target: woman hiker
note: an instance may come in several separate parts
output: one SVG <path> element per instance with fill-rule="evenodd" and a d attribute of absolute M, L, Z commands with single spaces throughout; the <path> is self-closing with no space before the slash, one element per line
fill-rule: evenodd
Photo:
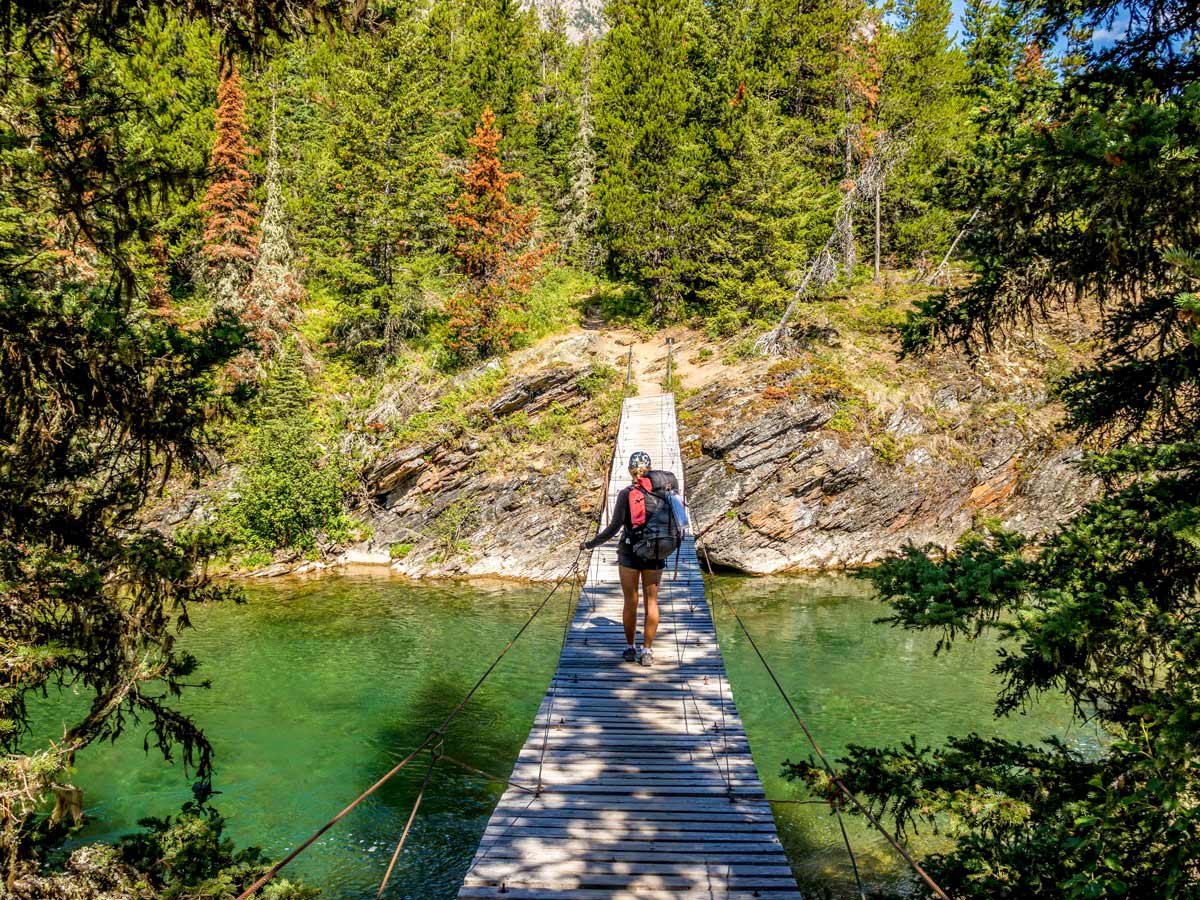
<path fill-rule="evenodd" d="M 629 462 L 630 484 L 619 493 L 613 515 L 607 528 L 581 545 L 582 549 L 591 550 L 609 540 L 623 526 L 623 534 L 618 546 L 618 569 L 623 598 L 623 622 L 626 644 L 623 654 L 624 660 L 647 666 L 653 665 L 653 644 L 659 623 L 658 592 L 665 560 L 643 559 L 634 554 L 633 546 L 640 536 L 633 523 L 629 495 L 640 479 L 651 471 L 651 458 L 643 450 L 632 453 Z M 644 643 L 641 648 L 635 647 L 639 579 L 645 602 Z"/>

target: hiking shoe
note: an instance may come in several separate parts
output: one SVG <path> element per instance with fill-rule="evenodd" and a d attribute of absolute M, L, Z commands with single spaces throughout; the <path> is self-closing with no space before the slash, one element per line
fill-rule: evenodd
<path fill-rule="evenodd" d="M 623 659 L 627 662 L 633 662 L 637 660 L 638 656 L 637 650 L 631 646 L 630 647 L 626 647 L 623 653 Z"/>
<path fill-rule="evenodd" d="M 641 649 L 638 655 L 638 662 L 643 666 L 653 666 L 653 648 L 645 647 Z"/>

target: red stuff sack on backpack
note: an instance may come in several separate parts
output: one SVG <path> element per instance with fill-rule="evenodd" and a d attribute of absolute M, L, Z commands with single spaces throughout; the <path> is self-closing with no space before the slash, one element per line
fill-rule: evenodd
<path fill-rule="evenodd" d="M 646 524 L 646 492 L 651 492 L 653 487 L 649 478 L 643 476 L 638 479 L 637 486 L 630 490 L 628 497 L 632 526 L 639 529 Z"/>

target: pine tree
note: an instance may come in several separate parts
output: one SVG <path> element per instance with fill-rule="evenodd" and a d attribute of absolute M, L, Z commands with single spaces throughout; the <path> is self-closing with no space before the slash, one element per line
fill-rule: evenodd
<path fill-rule="evenodd" d="M 246 140 L 245 96 L 235 62 L 230 60 L 225 63 L 218 94 L 216 137 L 211 156 L 210 167 L 212 178 L 201 207 L 205 217 L 203 248 L 206 280 L 216 306 L 241 311 L 243 304 L 243 292 L 254 265 L 255 257 L 254 224 L 258 210 L 252 200 L 253 184 L 247 165 L 249 150 Z"/>
<path fill-rule="evenodd" d="M 1022 32 L 1017 19 L 1000 0 L 966 0 L 963 15 L 963 47 L 970 85 L 977 93 L 1009 83 L 1013 72 L 1020 58 L 1023 45 Z"/>
<path fill-rule="evenodd" d="M 596 158 L 593 146 L 595 132 L 592 113 L 591 80 L 592 53 L 590 40 L 584 39 L 581 63 L 582 68 L 578 112 L 577 134 L 570 158 L 570 183 L 563 210 L 563 246 L 567 257 L 589 271 L 594 271 L 599 267 L 602 252 L 596 238 L 597 211 L 594 198 Z"/>
<path fill-rule="evenodd" d="M 248 52 L 264 51 L 307 17 L 329 11 L 318 3 L 257 4 L 240 2 L 103 4 L 67 1 L 50 4 L 9 4 L 0 17 L 0 40 L 11 49 L 0 84 L 0 105 L 20 115 L 0 117 L 0 358 L 0 429 L 6 445 L 0 468 L 0 747 L 0 892 L 11 896 L 17 876 L 32 876 L 15 893 L 46 894 L 39 857 L 47 847 L 45 811 L 56 791 L 68 792 L 74 760 L 93 742 L 118 740 L 129 728 L 201 785 L 213 777 L 213 747 L 178 698 L 203 683 L 198 662 L 179 639 L 195 604 L 231 597 L 235 589 L 211 583 L 198 561 L 209 549 L 150 529 L 145 509 L 170 472 L 197 479 L 209 470 L 219 371 L 241 345 L 227 309 L 182 326 L 168 316 L 150 316 L 135 302 L 145 262 L 147 236 L 159 235 L 199 186 L 194 117 L 172 118 L 171 72 L 189 73 L 189 41 L 181 38 L 178 69 L 133 65 L 146 25 L 169 18 L 201 24 L 214 43 Z M 66 718 L 54 739 L 32 719 L 44 698 L 61 692 L 77 701 L 58 708 Z M 219 238 L 228 197 L 216 192 L 210 209 Z M 256 854 L 242 854 L 235 878 L 253 877 Z M 177 97 L 208 91 L 204 81 L 179 86 Z M 189 840 L 177 852 L 210 855 Z M 86 271 L 68 252 L 85 246 Z"/>
<path fill-rule="evenodd" d="M 688 57 L 687 23 L 683 0 L 615 0 L 606 8 L 610 26 L 601 60 L 596 109 L 597 144 L 602 148 L 603 168 L 598 191 L 602 235 L 616 273 L 637 282 L 646 292 L 654 319 L 660 322 L 678 312 L 700 243 L 701 173 L 704 151 L 688 124 L 692 83 Z"/>
<path fill-rule="evenodd" d="M 273 100 L 265 184 L 266 198 L 261 221 L 255 266 L 248 286 L 242 320 L 249 328 L 257 349 L 247 351 L 241 359 L 243 378 L 261 379 L 263 366 L 281 353 L 304 293 L 294 270 L 294 252 L 289 238 L 282 196 L 283 190 L 278 141 L 278 124 L 275 104 Z"/>
<path fill-rule="evenodd" d="M 536 10 L 532 10 L 532 19 L 523 12 L 519 0 L 485 0 L 472 20 L 468 64 L 470 95 L 462 110 L 466 123 L 476 122 L 485 108 L 491 110 L 506 138 L 510 156 L 526 168 L 530 165 L 535 141 L 535 118 L 532 107 L 535 82 L 535 43 L 531 38 L 537 22 Z"/>
<path fill-rule="evenodd" d="M 530 248 L 537 208 L 516 206 L 508 197 L 509 185 L 522 176 L 517 172 L 507 172 L 502 169 L 499 147 L 502 137 L 491 109 L 486 108 L 470 142 L 474 155 L 462 179 L 463 190 L 447 217 L 457 236 L 454 251 L 466 280 L 466 287 L 448 303 L 449 331 L 448 346 L 460 359 L 488 355 L 508 349 L 520 326 L 514 317 L 542 259 L 554 247 L 547 245 Z"/>
<path fill-rule="evenodd" d="M 711 331 L 729 334 L 764 318 L 778 317 L 812 245 L 824 239 L 827 219 L 823 211 L 832 192 L 822 189 L 814 172 L 797 162 L 794 137 L 789 128 L 793 126 L 772 102 L 755 97 L 746 89 L 734 95 L 740 118 L 729 128 L 735 142 L 728 161 L 729 181 L 714 202 L 703 262 L 699 272 L 701 298 Z"/>
<path fill-rule="evenodd" d="M 569 205 L 575 169 L 572 156 L 577 147 L 583 71 L 582 48 L 572 44 L 567 31 L 567 16 L 562 0 L 543 0 L 540 4 L 531 4 L 531 31 L 534 37 L 538 67 L 535 73 L 530 114 L 534 122 L 535 139 L 527 162 L 519 166 L 526 175 L 527 195 L 537 200 L 547 227 L 566 226 L 561 217 Z M 509 159 L 518 159 L 509 151 Z"/>
<path fill-rule="evenodd" d="M 881 84 L 880 45 L 883 25 L 874 11 L 864 6 L 850 35 L 843 71 L 846 119 L 844 135 L 843 170 L 843 188 L 848 195 L 870 194 L 872 200 L 877 200 L 881 187 L 878 173 L 871 179 L 875 182 L 866 190 L 856 182 L 870 170 L 879 171 L 876 155 L 880 150 L 882 135 L 878 118 Z M 857 255 L 854 225 L 856 202 L 846 204 L 847 226 L 842 248 L 844 275 L 848 280 L 852 277 Z"/>
<path fill-rule="evenodd" d="M 147 307 L 154 315 L 169 317 L 174 316 L 174 307 L 168 286 L 167 269 L 169 260 L 166 244 L 161 235 L 156 235 L 152 240 L 149 248 L 153 266 L 150 278 L 150 283 L 147 293 Z"/>
<path fill-rule="evenodd" d="M 1195 317 L 1200 268 L 1191 252 L 1200 231 L 1200 162 L 1195 151 L 1200 104 L 1196 56 L 1178 51 L 1196 38 L 1195 23 L 1157 3 L 1133 2 L 1127 30 L 1110 48 L 1093 42 L 1067 70 L 1051 65 L 1044 53 L 1063 37 L 1112 19 L 1109 2 L 1010 6 L 1032 15 L 1035 40 L 1020 53 L 988 21 L 972 35 L 981 97 L 975 116 L 981 132 L 949 182 L 960 212 L 981 211 L 962 245 L 975 277 L 920 305 L 903 330 L 905 350 L 917 353 L 937 337 L 970 349 L 1085 313 L 1097 345 L 1077 369 L 1055 383 L 1070 431 L 1090 449 L 1081 464 L 1100 481 L 1099 496 L 1049 534 L 1031 538 L 985 522 L 951 548 L 909 548 L 875 568 L 871 577 L 892 609 L 891 624 L 938 633 L 940 650 L 988 634 L 996 636 L 997 717 L 1017 713 L 1049 692 L 1067 700 L 1077 721 L 1099 727 L 1105 738 L 1085 750 L 1055 737 L 1035 744 L 975 735 L 950 738 L 936 746 L 852 747 L 840 764 L 842 782 L 900 834 L 949 822 L 954 843 L 926 860 L 928 870 L 953 897 L 991 900 L 1196 897 L 1200 826 L 1195 798 L 1200 795 L 1200 615 L 1200 336 Z M 795 771 L 826 790 L 830 785 L 822 768 L 798 766 Z"/>
<path fill-rule="evenodd" d="M 908 261 L 926 252 L 939 252 L 947 246 L 957 229 L 955 217 L 935 195 L 940 183 L 939 169 L 968 145 L 973 131 L 968 106 L 967 69 L 964 56 L 950 35 L 951 0 L 900 0 L 895 11 L 895 30 L 885 48 L 885 69 L 879 115 L 881 130 L 905 146 L 889 176 L 890 188 L 883 198 L 883 217 L 890 248 Z"/>
<path fill-rule="evenodd" d="M 292 213 L 297 243 L 305 258 L 307 285 L 336 298 L 339 311 L 328 336 L 358 364 L 374 367 L 386 363 L 403 341 L 421 332 L 431 321 L 423 280 L 429 272 L 443 268 L 453 235 L 444 214 L 456 188 L 445 157 L 455 144 L 464 89 L 459 56 L 464 52 L 462 11 L 440 2 L 426 16 L 420 9 L 370 33 L 341 37 L 333 48 L 315 42 L 295 63 L 298 73 L 279 73 L 290 101 L 280 111 L 294 110 L 293 147 L 297 155 Z"/>

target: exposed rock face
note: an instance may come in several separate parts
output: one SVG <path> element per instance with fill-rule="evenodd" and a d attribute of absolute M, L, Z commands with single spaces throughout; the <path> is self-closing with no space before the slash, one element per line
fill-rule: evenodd
<path fill-rule="evenodd" d="M 788 367 L 782 376 L 763 364 L 755 375 L 708 386 L 681 403 L 680 420 L 692 520 L 717 564 L 759 574 L 865 565 L 909 543 L 950 545 L 981 515 L 1030 534 L 1044 533 L 1079 509 L 1095 493 L 1095 485 L 1074 468 L 1080 451 L 1056 443 L 1052 430 L 989 417 L 987 403 L 1010 395 L 960 366 L 954 382 L 938 388 L 922 410 L 905 406 L 871 412 L 872 418 L 852 427 L 837 419 L 840 399 L 814 383 L 805 366 Z M 511 381 L 487 407 L 487 417 L 501 425 L 519 413 L 531 425 L 549 409 L 572 411 L 590 446 L 585 459 L 576 448 L 564 458 L 552 439 L 498 472 L 486 465 L 487 440 L 446 438 L 393 451 L 378 458 L 365 479 L 374 501 L 364 511 L 375 531 L 370 542 L 348 550 L 343 561 L 390 560 L 394 570 L 411 576 L 484 575 L 553 578 L 565 571 L 596 522 L 615 422 L 599 423 L 580 386 L 590 369 L 586 344 L 566 354 L 550 352 L 540 368 Z M 1026 392 L 1024 402 L 1045 404 L 1044 396 Z"/>
<path fill-rule="evenodd" d="M 1056 432 L 1042 379 L 1011 359 L 967 361 L 950 355 L 934 360 L 874 363 L 881 374 L 874 382 L 810 352 L 785 361 L 717 362 L 711 350 L 685 347 L 675 357 L 691 365 L 692 391 L 678 405 L 692 523 L 718 565 L 758 574 L 864 565 L 910 543 L 950 545 L 981 515 L 1029 534 L 1047 533 L 1095 495 L 1097 485 L 1078 471 L 1079 451 Z M 617 421 L 627 344 L 607 345 L 595 331 L 560 336 L 436 386 L 389 385 L 353 436 L 368 462 L 355 515 L 369 526 L 371 538 L 351 546 L 328 546 L 318 562 L 283 553 L 257 575 L 271 575 L 355 564 L 385 564 L 407 576 L 502 576 L 552 580 L 570 568 L 580 540 L 595 533 Z M 149 523 L 163 531 L 211 516 L 212 485 L 206 495 L 176 497 Z M 412 429 L 417 415 L 457 396 L 474 398 L 443 427 Z M 490 378 L 488 391 L 472 391 L 472 379 Z M 226 470 L 220 483 L 229 486 L 235 474 Z M 403 444 L 389 435 L 411 435 Z"/>
<path fill-rule="evenodd" d="M 1097 486 L 1074 467 L 1081 453 L 1074 447 L 1055 447 L 1018 428 L 1001 425 L 986 427 L 973 436 L 979 457 L 937 452 L 937 441 L 910 449 L 896 462 L 885 462 L 875 449 L 850 436 L 829 431 L 830 407 L 801 399 L 754 411 L 756 397 L 744 388 L 709 391 L 690 399 L 684 409 L 704 412 L 704 428 L 682 434 L 688 452 L 687 475 L 694 524 L 716 564 L 760 574 L 869 564 L 907 544 L 951 545 L 980 515 L 997 519 L 1006 526 L 1030 534 L 1044 533 L 1080 509 L 1094 494 Z M 907 437 L 926 434 L 932 429 L 915 410 L 895 410 L 885 431 Z M 728 409 L 750 421 L 714 421 L 713 409 Z"/>
<path fill-rule="evenodd" d="M 389 561 L 395 571 L 410 576 L 501 576 L 550 580 L 565 571 L 598 514 L 602 499 L 604 450 L 615 434 L 612 424 L 599 422 L 579 381 L 593 372 L 589 343 L 576 337 L 536 358 L 517 360 L 536 367 L 532 373 L 512 378 L 480 414 L 483 431 L 479 436 L 446 436 L 381 455 L 364 478 L 372 501 L 357 512 L 372 525 L 372 540 L 347 550 L 340 562 Z M 544 446 L 526 446 L 527 428 L 551 408 L 559 418 L 568 413 L 584 434 L 557 443 L 553 435 Z M 509 421 L 519 422 L 509 434 L 504 427 Z M 561 361 L 574 356 L 574 365 Z"/>

